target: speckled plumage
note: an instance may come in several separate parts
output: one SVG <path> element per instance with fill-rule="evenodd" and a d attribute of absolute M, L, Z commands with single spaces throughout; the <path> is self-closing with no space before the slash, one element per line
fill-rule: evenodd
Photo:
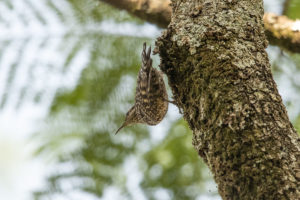
<path fill-rule="evenodd" d="M 124 127 L 131 124 L 142 123 L 150 125 L 155 125 L 159 123 L 164 117 L 168 109 L 168 97 L 163 79 L 162 73 L 156 69 L 152 67 L 151 50 L 151 46 L 146 53 L 146 42 L 143 46 L 142 57 L 142 65 L 137 78 L 137 85 L 136 90 L 135 103 L 129 111 L 127 112 L 125 121 L 122 125 L 117 131 L 116 134 Z"/>

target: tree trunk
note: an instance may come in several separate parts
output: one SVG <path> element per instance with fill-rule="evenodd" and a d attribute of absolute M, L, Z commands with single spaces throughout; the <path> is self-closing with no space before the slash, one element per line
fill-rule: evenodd
<path fill-rule="evenodd" d="M 157 39 L 155 51 L 159 53 L 161 57 L 160 69 L 168 76 L 169 83 L 175 100 L 184 113 L 184 117 L 193 131 L 193 145 L 212 171 L 220 193 L 223 199 L 235 199 L 239 200 L 258 199 L 288 199 L 292 200 L 300 199 L 300 139 L 288 118 L 287 113 L 272 76 L 267 54 L 264 50 L 267 46 L 262 19 L 264 13 L 262 0 L 228 0 L 224 1 L 210 0 L 172 0 L 172 18 L 167 30 Z"/>

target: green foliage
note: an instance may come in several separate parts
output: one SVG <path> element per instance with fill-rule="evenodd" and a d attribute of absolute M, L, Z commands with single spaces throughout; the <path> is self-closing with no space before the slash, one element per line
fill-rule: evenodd
<path fill-rule="evenodd" d="M 57 112 L 59 108 L 68 105 L 79 106 L 82 101 L 87 101 L 91 113 L 94 112 L 98 109 L 102 109 L 104 105 L 103 102 L 108 101 L 108 99 L 115 89 L 120 83 L 122 76 L 128 75 L 135 78 L 139 67 L 139 57 L 134 50 L 135 48 L 139 49 L 139 48 L 135 39 L 127 37 L 99 36 L 96 35 L 89 38 L 89 42 L 96 45 L 91 45 L 89 48 L 89 55 L 90 53 L 89 61 L 81 74 L 81 76 L 75 89 L 70 91 L 59 91 L 56 96 L 55 100 L 52 105 L 52 112 Z M 65 64 L 67 65 L 73 57 L 68 57 Z M 131 47 L 130 51 L 124 51 L 127 47 Z M 141 43 L 144 39 L 139 39 Z"/>
<path fill-rule="evenodd" d="M 68 164 L 72 165 L 72 170 L 65 172 L 55 172 L 48 179 L 48 184 L 47 189 L 35 192 L 35 196 L 38 200 L 44 196 L 51 196 L 56 194 L 65 192 L 61 187 L 61 182 L 69 181 L 75 178 L 82 181 L 85 184 L 74 186 L 74 190 L 78 189 L 99 196 L 101 196 L 105 187 L 112 185 L 119 186 L 125 195 L 128 192 L 123 188 L 126 181 L 126 175 L 121 168 L 128 155 L 135 154 L 137 140 L 149 138 L 149 134 L 140 126 L 129 128 L 120 135 L 116 136 L 113 134 L 119 124 L 120 125 L 125 115 L 124 108 L 128 109 L 128 105 L 132 103 L 133 93 L 127 90 L 134 90 L 134 84 L 128 86 L 128 88 L 121 87 L 125 84 L 121 82 L 124 77 L 128 77 L 134 81 L 139 68 L 139 62 L 140 56 L 135 49 L 141 49 L 140 45 L 145 39 L 123 37 L 107 36 L 102 35 L 90 37 L 88 41 L 98 45 L 92 45 L 89 49 L 89 61 L 82 72 L 75 88 L 71 90 L 58 90 L 51 107 L 51 111 L 45 125 L 39 132 L 34 135 L 35 140 L 39 140 L 42 145 L 37 151 L 37 155 L 44 155 L 56 160 L 58 167 Z M 131 94 L 130 96 L 123 94 L 122 89 Z M 128 51 L 126 47 L 131 47 L 132 51 Z M 125 99 L 121 97 L 125 95 Z M 131 130 L 129 134 L 127 130 Z M 148 134 L 141 134 L 143 132 Z"/>
<path fill-rule="evenodd" d="M 199 191 L 206 192 L 200 188 L 204 188 L 204 184 L 210 177 L 205 174 L 206 170 L 205 164 L 199 158 L 195 150 L 191 144 L 192 134 L 187 125 L 186 122 L 181 119 L 174 123 L 167 136 L 162 142 L 145 154 L 145 161 L 148 163 L 144 173 L 145 178 L 142 184 L 151 200 L 155 199 L 153 188 L 161 187 L 170 190 L 172 195 L 172 199 L 195 199 L 199 195 Z"/>
<path fill-rule="evenodd" d="M 293 19 L 300 19 L 300 1 L 298 0 L 290 0 L 289 7 L 288 7 L 286 15 L 290 18 Z"/>
<path fill-rule="evenodd" d="M 54 165 L 55 170 L 48 175 L 47 185 L 34 193 L 35 199 L 52 199 L 57 194 L 67 196 L 68 192 L 79 191 L 94 195 L 101 198 L 108 187 L 114 187 L 124 198 L 133 199 L 133 195 L 128 188 L 131 174 L 127 174 L 124 166 L 128 159 L 133 157 L 139 165 L 137 170 L 143 175 L 138 185 L 148 199 L 157 199 L 156 192 L 162 189 L 168 193 L 170 199 L 194 199 L 203 194 L 213 197 L 217 196 L 216 187 L 210 193 L 206 190 L 213 181 L 208 169 L 197 154 L 192 145 L 192 134 L 185 122 L 181 119 L 174 122 L 167 116 L 164 122 L 170 126 L 167 136 L 158 139 L 151 135 L 154 131 L 150 131 L 145 125 L 139 125 L 124 128 L 117 136 L 113 134 L 124 119 L 126 111 L 130 108 L 134 100 L 136 78 L 140 65 L 140 54 L 143 41 L 153 44 L 155 38 L 145 38 L 130 36 L 105 34 L 99 28 L 103 22 L 128 23 L 136 26 L 145 23 L 123 11 L 117 10 L 99 1 L 65 0 L 56 1 L 48 0 L 40 1 L 36 4 L 30 0 L 24 0 L 24 10 L 28 10 L 30 14 L 15 12 L 16 18 L 20 19 L 20 23 L 25 29 L 33 23 L 46 28 L 51 25 L 51 14 L 65 30 L 59 34 L 47 33 L 41 36 L 23 32 L 21 36 L 7 35 L 7 38 L 0 40 L 0 60 L 6 61 L 6 54 L 11 51 L 15 53 L 15 58 L 12 62 L 8 61 L 8 67 L 5 83 L 1 92 L 0 110 L 11 104 L 10 97 L 15 95 L 17 100 L 13 106 L 18 110 L 30 103 L 44 107 L 47 111 L 45 118 L 39 120 L 37 124 L 37 130 L 30 139 L 35 142 L 39 142 L 39 147 L 36 151 L 36 156 L 49 159 Z M 284 55 L 274 59 L 273 70 L 278 80 L 285 72 L 284 68 L 286 61 L 284 56 L 288 56 L 289 60 L 294 59 L 294 63 L 300 63 L 298 55 Z M 17 7 L 9 0 L 5 0 L 1 5 L 7 10 L 13 10 Z M 0 15 L 0 23 L 9 28 L 12 22 L 4 15 Z M 300 97 L 299 84 L 295 78 L 292 85 L 295 90 L 295 96 Z M 15 84 L 18 80 L 25 78 L 24 82 L 17 91 Z M 296 113 L 295 124 L 299 132 L 299 113 Z M 42 4 L 48 11 L 44 13 L 37 4 Z M 286 101 L 287 108 L 293 109 L 295 105 Z M 48 83 L 54 76 L 56 81 L 54 86 Z M 290 12 L 295 14 L 294 7 L 297 3 L 292 3 Z M 294 74 L 299 72 L 300 67 L 296 65 Z M 53 56 L 53 52 L 58 52 L 59 56 Z M 158 58 L 154 57 L 154 63 L 158 63 Z M 48 104 L 42 103 L 50 99 Z M 31 55 L 26 54 L 31 51 Z"/>

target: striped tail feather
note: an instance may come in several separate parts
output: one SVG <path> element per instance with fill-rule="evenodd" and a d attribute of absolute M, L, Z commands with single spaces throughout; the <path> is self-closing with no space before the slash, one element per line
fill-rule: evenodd
<path fill-rule="evenodd" d="M 146 43 L 143 44 L 142 59 L 142 70 L 147 71 L 145 72 L 149 72 L 150 69 L 152 65 L 152 60 L 150 56 L 151 52 L 151 45 L 148 49 L 146 53 Z"/>

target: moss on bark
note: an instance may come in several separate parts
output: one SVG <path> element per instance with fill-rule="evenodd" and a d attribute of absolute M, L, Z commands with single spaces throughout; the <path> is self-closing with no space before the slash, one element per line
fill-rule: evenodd
<path fill-rule="evenodd" d="M 168 77 L 175 101 L 184 112 L 184 116 L 193 132 L 193 144 L 200 155 L 208 165 L 213 173 L 222 199 L 300 199 L 300 179 L 299 175 L 300 165 L 300 140 L 288 118 L 287 113 L 272 76 L 267 54 L 265 50 L 267 43 L 264 32 L 262 17 L 263 13 L 263 2 L 259 0 L 243 0 L 239 1 L 231 0 L 224 1 L 208 0 L 192 1 L 182 0 L 173 0 L 172 4 L 173 14 L 169 27 L 156 42 L 157 50 L 161 57 L 160 68 Z"/>

